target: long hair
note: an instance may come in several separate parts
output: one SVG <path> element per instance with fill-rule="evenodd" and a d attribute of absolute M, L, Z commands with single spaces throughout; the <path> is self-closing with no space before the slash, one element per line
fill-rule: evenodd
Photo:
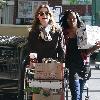
<path fill-rule="evenodd" d="M 77 20 L 77 27 L 80 28 L 82 24 L 82 19 L 81 21 L 80 17 L 78 13 L 71 10 L 66 10 L 63 14 L 62 12 L 62 16 L 60 22 L 61 27 L 64 29 L 70 28 L 70 27 L 67 20 L 69 15 L 73 13 L 74 12 L 76 16 Z"/>
<path fill-rule="evenodd" d="M 43 8 L 47 8 L 49 13 L 50 13 L 50 19 L 48 24 L 55 25 L 56 25 L 56 22 L 54 20 L 53 14 L 50 9 L 50 8 L 47 4 L 43 4 L 39 6 L 35 14 L 35 16 L 32 24 L 31 31 L 31 32 L 35 30 L 39 27 L 40 23 L 39 19 L 37 18 L 38 14 L 42 7 Z"/>

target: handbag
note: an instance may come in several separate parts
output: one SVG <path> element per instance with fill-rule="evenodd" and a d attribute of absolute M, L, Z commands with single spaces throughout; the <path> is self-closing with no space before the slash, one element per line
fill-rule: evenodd
<path fill-rule="evenodd" d="M 85 80 L 89 80 L 91 76 L 91 70 L 90 65 L 84 65 L 81 70 L 80 73 L 80 77 L 84 79 Z"/>

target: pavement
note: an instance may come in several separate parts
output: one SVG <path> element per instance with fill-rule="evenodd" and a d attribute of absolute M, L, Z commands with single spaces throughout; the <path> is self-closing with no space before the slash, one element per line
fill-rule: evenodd
<path fill-rule="evenodd" d="M 100 69 L 95 68 L 95 65 L 91 65 L 91 77 L 86 83 L 88 87 L 89 91 L 88 89 L 89 93 L 88 91 L 89 99 L 85 99 L 85 97 L 87 94 L 86 90 L 84 90 L 83 95 L 83 100 L 100 100 Z M 71 96 L 70 91 L 69 89 L 68 96 L 68 100 L 71 100 Z"/>

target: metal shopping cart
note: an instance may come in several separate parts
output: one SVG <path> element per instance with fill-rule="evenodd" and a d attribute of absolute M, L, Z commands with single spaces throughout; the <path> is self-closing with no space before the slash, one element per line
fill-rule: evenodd
<path fill-rule="evenodd" d="M 95 67 L 96 69 L 100 69 L 100 50 L 98 50 L 97 55 L 95 59 Z"/>
<path fill-rule="evenodd" d="M 26 39 L 24 37 L 16 36 L 0 36 L 0 82 L 1 80 L 0 85 L 0 100 L 22 100 L 20 99 L 19 98 L 21 94 L 20 84 L 22 82 L 20 81 L 21 69 L 22 69 L 21 64 L 22 56 L 21 56 L 24 50 L 26 43 Z"/>
<path fill-rule="evenodd" d="M 51 62 L 53 63 L 37 63 L 33 64 L 33 68 L 32 66 L 31 69 L 29 65 L 26 69 L 25 76 L 25 91 L 26 89 L 25 95 L 26 93 L 25 97 L 25 100 L 40 100 L 40 98 L 44 100 L 44 99 L 47 100 L 64 100 L 64 78 L 63 76 L 64 72 L 63 63 Z M 29 92 L 28 90 L 33 90 Z"/>
<path fill-rule="evenodd" d="M 69 77 L 69 72 L 67 68 L 65 68 L 64 71 L 64 90 L 65 96 L 65 100 L 69 100 L 68 96 L 69 98 L 69 96 L 68 92 L 69 94 L 69 79 L 68 81 Z M 89 97 L 89 88 L 87 82 L 84 84 L 84 87 L 83 92 L 86 92 L 84 99 L 86 100 L 90 100 Z M 92 76 L 90 75 L 86 76 L 85 75 L 85 79 L 88 79 L 88 77 Z M 91 74 L 91 69 L 90 72 L 89 74 Z"/>

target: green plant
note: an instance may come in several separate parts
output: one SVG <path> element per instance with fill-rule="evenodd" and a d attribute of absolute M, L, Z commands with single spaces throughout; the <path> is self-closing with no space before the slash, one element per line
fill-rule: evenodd
<path fill-rule="evenodd" d="M 44 88 L 36 87 L 31 87 L 27 86 L 24 91 L 30 93 L 39 94 L 43 95 L 47 97 L 50 95 L 50 91 L 48 90 L 42 89 Z"/>

